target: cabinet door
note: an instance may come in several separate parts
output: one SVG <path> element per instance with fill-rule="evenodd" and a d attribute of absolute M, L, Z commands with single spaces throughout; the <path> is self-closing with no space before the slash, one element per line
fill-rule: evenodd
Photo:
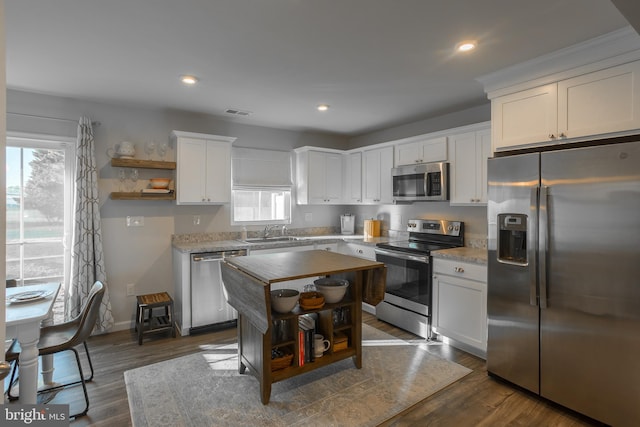
<path fill-rule="evenodd" d="M 422 158 L 422 162 L 426 163 L 431 162 L 438 162 L 447 161 L 447 137 L 441 137 L 422 142 L 422 149 L 423 153 Z"/>
<path fill-rule="evenodd" d="M 447 160 L 447 137 L 441 137 L 428 140 L 423 140 L 414 142 L 398 144 L 395 147 L 395 165 L 398 166 L 419 163 L 438 162 Z"/>
<path fill-rule="evenodd" d="M 406 143 L 395 145 L 395 150 L 396 166 L 407 165 L 418 163 L 422 163 L 422 157 L 423 153 L 422 142 L 414 142 L 410 143 Z"/>
<path fill-rule="evenodd" d="M 308 152 L 308 160 L 307 165 L 308 169 L 307 180 L 309 200 L 309 204 L 323 204 L 327 202 L 326 193 L 326 170 L 327 170 L 325 153 L 313 151 Z"/>
<path fill-rule="evenodd" d="M 450 179 L 450 205 L 475 205 L 487 203 L 487 160 L 491 154 L 491 129 L 449 136 L 450 153 L 452 164 Z"/>
<path fill-rule="evenodd" d="M 309 204 L 336 204 L 341 203 L 343 186 L 342 177 L 342 155 L 337 153 L 328 153 L 316 151 L 309 151 L 307 164 L 308 170 L 307 180 L 309 200 Z"/>
<path fill-rule="evenodd" d="M 177 141 L 177 198 L 176 200 L 178 204 L 185 203 L 202 203 L 206 197 L 206 148 L 205 141 L 193 138 L 179 138 Z"/>
<path fill-rule="evenodd" d="M 364 151 L 363 156 L 363 199 L 365 203 L 375 204 L 392 202 L 392 192 L 391 171 L 393 164 L 393 147 L 390 146 L 378 149 Z"/>
<path fill-rule="evenodd" d="M 492 114 L 491 112 L 493 150 L 498 151 L 506 148 L 550 140 L 550 136 L 557 137 L 558 124 L 557 119 L 557 83 L 547 85 L 499 97 L 492 100 Z"/>
<path fill-rule="evenodd" d="M 488 178 L 487 174 L 488 160 L 492 155 L 492 142 L 491 138 L 492 134 L 490 129 L 476 132 L 476 152 L 477 164 L 479 168 L 476 189 L 476 195 L 478 199 L 478 203 L 487 205 L 488 201 L 488 196 L 487 192 L 488 188 Z"/>
<path fill-rule="evenodd" d="M 325 192 L 327 203 L 338 204 L 342 202 L 343 185 L 342 172 L 343 167 L 342 162 L 343 157 L 341 154 L 333 153 L 327 153 L 326 157 L 325 188 Z"/>
<path fill-rule="evenodd" d="M 207 203 L 230 203 L 230 198 L 231 185 L 230 178 L 231 148 L 229 144 L 224 142 L 206 141 L 206 190 L 205 197 Z"/>
<path fill-rule="evenodd" d="M 449 137 L 451 147 L 452 159 L 452 170 L 450 174 L 450 204 L 454 205 L 459 204 L 465 205 L 476 203 L 477 198 L 478 162 L 476 139 L 476 132 L 469 132 L 463 134 L 453 135 Z"/>
<path fill-rule="evenodd" d="M 565 80 L 558 83 L 558 129 L 560 136 L 571 138 L 608 133 L 640 128 L 640 62 L 634 62 Z"/>
<path fill-rule="evenodd" d="M 345 171 L 344 175 L 346 182 L 345 188 L 346 192 L 345 197 L 345 202 L 349 204 L 358 204 L 362 203 L 362 152 L 355 152 L 348 154 L 345 160 Z"/>
<path fill-rule="evenodd" d="M 434 280 L 434 308 L 433 327 L 437 333 L 459 341 L 486 353 L 486 284 L 465 279 L 436 273 Z"/>

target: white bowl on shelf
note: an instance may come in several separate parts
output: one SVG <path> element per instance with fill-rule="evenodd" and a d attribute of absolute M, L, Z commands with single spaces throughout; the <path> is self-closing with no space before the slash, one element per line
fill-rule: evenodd
<path fill-rule="evenodd" d="M 292 289 L 281 289 L 277 290 L 271 290 L 271 305 L 274 311 L 281 313 L 287 313 L 291 311 L 295 307 L 298 302 L 300 294 L 299 291 Z"/>
<path fill-rule="evenodd" d="M 349 284 L 347 280 L 328 278 L 322 278 L 314 281 L 314 285 L 319 292 L 323 294 L 326 303 L 335 303 L 339 302 L 343 299 Z"/>

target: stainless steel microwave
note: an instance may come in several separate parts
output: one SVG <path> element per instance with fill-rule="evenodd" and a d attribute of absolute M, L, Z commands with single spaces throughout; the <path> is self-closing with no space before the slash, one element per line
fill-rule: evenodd
<path fill-rule="evenodd" d="M 449 163 L 443 162 L 437 163 L 427 163 L 403 166 L 392 169 L 393 198 L 394 202 L 426 201 L 445 201 L 449 200 Z"/>

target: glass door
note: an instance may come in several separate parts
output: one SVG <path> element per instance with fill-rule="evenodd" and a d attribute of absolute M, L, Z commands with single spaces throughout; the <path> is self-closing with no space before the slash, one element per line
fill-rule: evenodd
<path fill-rule="evenodd" d="M 71 191 L 73 172 L 73 144 L 69 141 L 50 140 L 7 136 L 6 157 L 6 271 L 7 279 L 14 279 L 19 286 L 53 282 L 59 282 L 63 285 L 54 308 L 55 321 L 62 320 L 64 295 L 69 271 L 72 203 Z"/>

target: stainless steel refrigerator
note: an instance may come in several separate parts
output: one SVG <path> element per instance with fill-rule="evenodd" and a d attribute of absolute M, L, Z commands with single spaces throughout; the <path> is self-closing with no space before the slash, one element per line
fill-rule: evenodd
<path fill-rule="evenodd" d="M 488 165 L 489 196 L 488 211 L 488 335 L 487 368 L 490 373 L 582 414 L 611 425 L 640 425 L 640 142 L 622 143 L 518 155 L 490 159 Z"/>

